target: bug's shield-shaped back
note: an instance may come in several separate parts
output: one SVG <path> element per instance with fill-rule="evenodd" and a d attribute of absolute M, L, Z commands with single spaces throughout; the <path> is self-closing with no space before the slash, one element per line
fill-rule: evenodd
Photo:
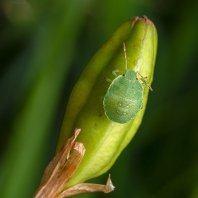
<path fill-rule="evenodd" d="M 136 78 L 136 72 L 131 70 L 127 70 L 125 75 L 118 76 L 116 79 L 114 79 L 108 89 L 103 101 L 104 109 L 105 113 L 109 120 L 110 120 L 117 123 L 123 124 L 128 122 L 135 117 L 140 110 L 142 106 L 143 93 L 143 89 L 140 83 Z"/>

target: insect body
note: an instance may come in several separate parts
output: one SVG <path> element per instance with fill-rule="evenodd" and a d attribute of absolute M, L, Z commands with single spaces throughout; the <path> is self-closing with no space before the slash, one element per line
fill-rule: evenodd
<path fill-rule="evenodd" d="M 140 110 L 142 108 L 143 90 L 142 86 L 138 80 L 136 80 L 136 72 L 131 70 L 127 70 L 125 76 L 121 75 L 114 79 L 108 89 L 103 101 L 104 108 L 106 116 L 112 121 L 114 122 L 121 123 L 126 123 L 132 119 Z"/>
<path fill-rule="evenodd" d="M 127 70 L 126 48 L 124 42 L 123 45 L 125 54 L 125 58 L 126 70 L 125 74 L 119 76 L 112 81 L 103 100 L 103 105 L 105 113 L 108 119 L 112 120 L 111 121 L 123 124 L 128 122 L 135 117 L 137 113 L 141 110 L 142 106 L 143 94 L 143 89 L 142 84 L 137 78 L 137 73 L 142 77 L 143 84 L 146 84 L 152 91 L 152 88 L 147 84 L 145 80 L 139 73 L 134 71 L 132 70 Z M 115 70 L 113 73 L 115 74 Z"/>

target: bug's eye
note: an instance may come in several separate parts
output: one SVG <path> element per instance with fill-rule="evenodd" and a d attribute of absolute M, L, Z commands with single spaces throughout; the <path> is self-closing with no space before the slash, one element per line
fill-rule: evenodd
<path fill-rule="evenodd" d="M 135 79 L 138 80 L 138 78 Z"/>
<path fill-rule="evenodd" d="M 126 74 L 123 74 L 123 77 L 126 77 Z"/>

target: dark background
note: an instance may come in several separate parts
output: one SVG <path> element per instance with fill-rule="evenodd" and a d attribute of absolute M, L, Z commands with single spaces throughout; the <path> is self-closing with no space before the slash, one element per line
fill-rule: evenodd
<path fill-rule="evenodd" d="M 198 0 L 181 1 L 175 0 L 124 0 L 120 1 L 116 0 L 72 0 L 48 1 L 18 0 L 5 0 L 0 2 L 0 158 L 0 194 L 2 198 L 11 198 L 15 197 L 25 198 L 32 197 L 39 184 L 43 170 L 54 154 L 60 127 L 69 95 L 73 86 L 85 65 L 93 55 L 109 37 L 119 25 L 131 17 L 145 15 L 155 23 L 158 33 L 159 43 L 153 85 L 154 92 L 150 93 L 146 112 L 142 124 L 134 138 L 118 159 L 112 168 L 104 175 L 91 181 L 97 183 L 105 183 L 109 172 L 115 186 L 115 191 L 109 194 L 96 193 L 80 195 L 73 197 L 86 198 L 102 197 L 115 198 L 125 197 L 138 198 L 198 198 L 198 192 L 198 92 L 197 86 L 198 72 L 198 24 L 197 20 Z"/>

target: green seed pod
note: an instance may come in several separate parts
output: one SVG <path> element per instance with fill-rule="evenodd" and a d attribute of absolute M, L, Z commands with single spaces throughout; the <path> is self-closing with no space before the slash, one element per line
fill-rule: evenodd
<path fill-rule="evenodd" d="M 147 101 L 149 89 L 143 86 L 144 91 L 142 103 L 143 103 L 143 107 L 133 119 L 124 124 L 120 124 L 109 120 L 104 113 L 103 102 L 100 98 L 106 94 L 110 84 L 104 80 L 104 76 L 113 80 L 114 76 L 111 74 L 115 66 L 119 71 L 120 74 L 126 74 L 125 63 L 127 59 L 127 69 L 130 70 L 136 71 L 147 78 L 147 82 L 151 84 L 153 78 L 153 74 L 157 48 L 157 33 L 154 25 L 148 18 L 144 17 L 142 18 L 136 17 L 131 20 L 128 20 L 117 29 L 110 38 L 93 57 L 87 65 L 80 76 L 71 93 L 64 117 L 57 147 L 57 151 L 61 148 L 65 141 L 72 135 L 75 128 L 81 128 L 81 132 L 77 139 L 78 142 L 82 142 L 86 148 L 86 152 L 82 161 L 77 170 L 67 185 L 66 188 L 102 174 L 106 172 L 113 164 L 122 151 L 132 139 L 140 124 L 144 113 Z M 123 55 L 123 41 L 126 46 L 127 58 Z"/>

